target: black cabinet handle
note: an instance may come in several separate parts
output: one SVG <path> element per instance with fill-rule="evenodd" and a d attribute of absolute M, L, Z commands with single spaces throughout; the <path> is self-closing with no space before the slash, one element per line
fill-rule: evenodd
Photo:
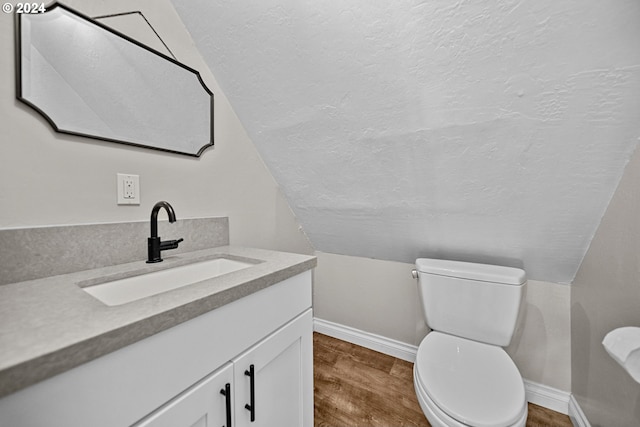
<path fill-rule="evenodd" d="M 231 413 L 232 408 L 231 407 L 231 388 L 230 383 L 226 383 L 225 388 L 220 390 L 220 394 L 224 395 L 225 397 L 226 415 L 226 426 L 222 426 L 225 427 L 232 427 L 232 423 L 231 418 L 232 414 Z"/>
<path fill-rule="evenodd" d="M 249 376 L 250 382 L 250 404 L 245 404 L 245 409 L 250 410 L 250 421 L 253 422 L 255 421 L 255 377 L 254 364 L 250 364 L 249 370 L 245 370 L 244 375 Z"/>

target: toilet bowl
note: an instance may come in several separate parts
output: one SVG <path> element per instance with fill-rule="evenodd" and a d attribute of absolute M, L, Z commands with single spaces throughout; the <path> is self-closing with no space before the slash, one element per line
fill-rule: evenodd
<path fill-rule="evenodd" d="M 501 347 L 436 332 L 430 332 L 420 344 L 414 366 L 414 384 L 418 400 L 423 411 L 433 427 L 517 427 L 526 425 L 527 412 L 524 384 L 517 367 Z"/>
<path fill-rule="evenodd" d="M 419 345 L 414 366 L 414 386 L 420 406 L 433 427 L 525 427 L 528 410 L 523 380 L 515 364 L 502 347 L 509 345 L 515 329 L 526 288 L 525 272 L 517 268 L 454 261 L 418 258 L 413 276 L 419 279 L 418 288 L 426 322 L 432 330 Z"/>

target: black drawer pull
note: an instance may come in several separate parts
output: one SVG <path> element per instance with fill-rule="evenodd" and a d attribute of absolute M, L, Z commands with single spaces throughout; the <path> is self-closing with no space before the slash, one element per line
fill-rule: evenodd
<path fill-rule="evenodd" d="M 250 410 L 250 421 L 253 422 L 255 421 L 255 377 L 254 364 L 250 364 L 249 370 L 245 370 L 244 375 L 249 376 L 250 382 L 250 404 L 245 404 L 245 409 Z"/>
<path fill-rule="evenodd" d="M 232 423 L 231 418 L 232 417 L 231 410 L 232 410 L 231 405 L 231 388 L 230 383 L 226 383 L 225 388 L 220 390 L 220 394 L 224 395 L 225 396 L 226 418 L 226 426 L 222 426 L 225 427 L 232 427 Z"/>

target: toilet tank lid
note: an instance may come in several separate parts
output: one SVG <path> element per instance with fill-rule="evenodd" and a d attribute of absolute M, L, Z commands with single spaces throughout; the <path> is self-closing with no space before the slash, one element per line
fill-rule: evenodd
<path fill-rule="evenodd" d="M 467 262 L 424 258 L 420 258 L 416 260 L 417 270 L 422 273 L 432 274 L 450 277 L 481 281 L 515 285 L 520 285 L 526 283 L 526 274 L 524 270 L 517 268 Z"/>

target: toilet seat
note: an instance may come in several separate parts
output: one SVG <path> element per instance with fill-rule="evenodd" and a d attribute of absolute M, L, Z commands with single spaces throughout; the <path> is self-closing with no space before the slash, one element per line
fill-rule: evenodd
<path fill-rule="evenodd" d="M 436 405 L 435 412 L 440 412 L 440 417 L 447 416 L 452 418 L 451 423 L 444 422 L 446 426 L 459 424 L 480 427 L 505 427 L 524 424 L 526 420 L 527 406 L 523 381 L 518 369 L 505 351 L 499 347 L 433 331 L 420 343 L 414 367 L 414 378 L 417 393 L 426 394 L 419 397 Z"/>

